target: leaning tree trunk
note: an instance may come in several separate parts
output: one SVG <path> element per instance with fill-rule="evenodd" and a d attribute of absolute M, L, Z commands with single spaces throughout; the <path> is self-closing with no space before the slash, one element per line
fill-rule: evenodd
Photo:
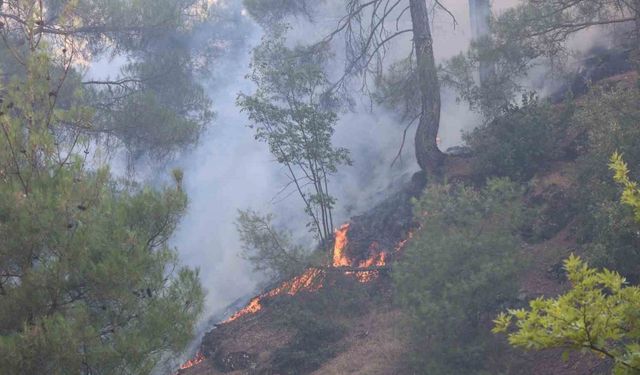
<path fill-rule="evenodd" d="M 439 84 L 433 51 L 433 42 L 430 30 L 428 9 L 425 0 L 410 0 L 410 9 L 413 32 L 413 41 L 415 50 L 417 66 L 417 79 L 420 86 L 421 104 L 421 114 L 415 137 L 416 156 L 420 168 L 430 176 L 437 176 L 441 174 L 444 155 L 440 151 L 437 144 L 437 138 L 439 126 L 441 101 Z"/>
<path fill-rule="evenodd" d="M 489 37 L 490 6 L 490 0 L 469 0 L 469 13 L 471 24 L 472 37 L 474 40 L 478 40 Z M 495 66 L 493 62 L 483 58 L 481 58 L 479 62 L 479 79 L 481 85 L 485 84 L 495 76 Z"/>

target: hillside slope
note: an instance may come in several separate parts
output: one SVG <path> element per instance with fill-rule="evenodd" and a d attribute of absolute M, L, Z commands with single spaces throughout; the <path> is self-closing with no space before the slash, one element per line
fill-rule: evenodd
<path fill-rule="evenodd" d="M 365 214 L 351 219 L 336 232 L 333 267 L 310 268 L 305 274 L 276 286 L 253 299 L 247 307 L 205 335 L 198 358 L 186 368 L 179 371 L 179 375 L 249 374 L 258 375 L 299 374 L 410 374 L 405 365 L 406 342 L 402 326 L 403 312 L 394 304 L 389 269 L 394 259 L 402 258 L 402 248 L 411 238 L 412 231 L 418 230 L 412 218 L 411 199 L 419 195 L 426 184 L 425 178 L 418 174 L 402 190 Z M 521 275 L 519 299 L 522 303 L 538 296 L 554 296 L 568 289 L 560 262 L 573 252 L 581 253 L 576 237 L 575 222 L 567 205 L 576 189 L 575 153 L 568 153 L 571 157 L 548 164 L 531 179 L 525 197 L 527 204 L 542 211 L 539 227 L 544 227 L 544 237 L 523 245 L 520 251 L 530 259 L 527 270 Z M 500 360 L 508 362 L 511 374 L 548 374 L 569 375 L 606 373 L 609 364 L 592 355 L 572 355 L 565 361 L 560 350 L 526 353 L 513 350 Z M 473 183 L 473 157 L 454 156 L 447 159 L 445 180 Z M 633 72 L 606 78 L 605 84 L 629 84 L 638 78 Z M 570 144 L 581 135 L 570 133 L 565 141 Z"/>

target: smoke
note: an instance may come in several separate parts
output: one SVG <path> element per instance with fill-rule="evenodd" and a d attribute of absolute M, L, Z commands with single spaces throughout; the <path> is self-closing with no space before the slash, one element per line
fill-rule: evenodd
<path fill-rule="evenodd" d="M 286 199 L 278 193 L 285 183 L 284 172 L 273 159 L 265 145 L 255 141 L 247 119 L 234 104 L 238 92 L 252 93 L 252 84 L 244 77 L 248 73 L 251 49 L 260 42 L 261 30 L 250 22 L 240 22 L 227 37 L 231 40 L 245 40 L 240 48 L 222 57 L 214 68 L 214 77 L 209 83 L 209 94 L 213 98 L 217 117 L 212 127 L 194 150 L 182 156 L 178 163 L 185 173 L 185 188 L 190 200 L 189 210 L 173 240 L 185 264 L 200 268 L 202 281 L 208 292 L 206 304 L 208 315 L 218 312 L 240 297 L 251 295 L 262 277 L 252 273 L 250 265 L 239 256 L 241 246 L 234 223 L 238 210 L 250 207 L 275 214 L 279 223 L 285 224 L 298 240 L 311 248 L 315 245 L 304 224 L 308 221 L 295 194 Z M 365 210 L 381 200 L 418 170 L 413 149 L 413 129 L 408 132 L 400 161 L 392 168 L 391 163 L 399 151 L 405 124 L 400 123 L 396 115 L 374 105 L 366 98 L 354 94 L 356 101 L 355 111 L 341 114 L 334 138 L 335 145 L 349 148 L 355 165 L 342 168 L 331 182 L 331 192 L 338 200 L 334 217 L 336 225 Z M 434 23 L 435 50 L 439 61 L 461 52 L 468 46 L 470 31 L 466 4 L 456 1 L 451 10 L 458 22 L 455 30 L 446 14 L 438 11 Z M 344 10 L 342 1 L 334 0 L 322 3 L 312 24 L 304 19 L 293 20 L 289 43 L 310 43 L 333 29 Z M 460 143 L 460 131 L 469 128 L 478 122 L 475 116 L 462 104 L 456 103 L 454 94 L 444 92 L 443 97 L 442 128 L 440 135 L 443 149 Z M 411 45 L 410 38 L 404 38 L 390 52 L 390 61 L 407 54 Z M 335 44 L 335 73 L 344 68 L 344 55 L 338 40 Z M 245 17 L 239 0 L 218 3 Z"/>
<path fill-rule="evenodd" d="M 238 210 L 249 206 L 259 208 L 264 206 L 276 192 L 274 170 L 268 150 L 253 139 L 252 131 L 245 126 L 248 122 L 235 105 L 236 94 L 240 91 L 252 91 L 252 85 L 245 79 L 250 59 L 250 47 L 258 43 L 261 35 L 258 27 L 249 22 L 236 29 L 238 39 L 243 38 L 247 41 L 239 50 L 221 58 L 214 69 L 214 77 L 208 84 L 209 95 L 213 99 L 217 116 L 209 131 L 204 135 L 196 149 L 182 156 L 178 164 L 185 172 L 184 186 L 190 201 L 189 209 L 173 240 L 185 264 L 200 268 L 202 281 L 208 292 L 206 305 L 208 314 L 218 311 L 239 297 L 253 291 L 256 281 L 247 262 L 239 257 L 240 246 L 234 222 Z M 234 6 L 236 11 L 241 12 L 240 7 Z"/>
<path fill-rule="evenodd" d="M 177 164 L 185 171 L 185 188 L 190 200 L 189 210 L 173 240 L 185 264 L 200 268 L 202 281 L 208 292 L 206 303 L 208 317 L 242 297 L 252 295 L 262 279 L 260 275 L 253 274 L 250 265 L 240 257 L 241 245 L 234 223 L 239 209 L 251 208 L 275 214 L 278 221 L 292 231 L 297 239 L 312 249 L 314 242 L 305 227 L 307 219 L 295 194 L 286 199 L 278 193 L 285 183 L 284 172 L 273 159 L 266 146 L 254 140 L 253 130 L 248 128 L 248 120 L 234 104 L 239 92 L 251 93 L 254 87 L 245 77 L 249 70 L 251 49 L 260 42 L 262 31 L 247 18 L 239 0 L 218 1 L 217 6 L 226 6 L 244 21 L 235 22 L 235 28 L 227 29 L 229 40 L 242 40 L 236 49 L 221 57 L 213 69 L 215 77 L 208 82 L 209 93 L 214 102 L 217 118 L 196 148 L 182 156 Z M 338 200 L 334 217 L 336 226 L 380 201 L 417 170 L 413 147 L 413 130 L 407 134 L 401 161 L 392 168 L 391 163 L 399 150 L 405 125 L 399 122 L 397 115 L 374 105 L 366 98 L 354 94 L 356 101 L 355 111 L 341 114 L 334 137 L 335 145 L 349 148 L 355 165 L 342 168 L 332 181 L 330 191 Z M 442 61 L 464 51 L 469 45 L 471 32 L 467 1 L 448 1 L 446 5 L 457 21 L 454 29 L 451 17 L 443 11 L 437 11 L 433 22 L 434 46 L 437 60 Z M 480 123 L 480 119 L 463 104 L 456 101 L 454 93 L 445 90 L 442 94 L 443 99 L 440 136 L 442 150 L 460 144 L 462 131 L 468 130 Z M 311 23 L 304 19 L 292 20 L 292 29 L 289 34 L 291 43 L 310 43 L 334 28 L 344 10 L 342 0 L 331 0 L 318 5 L 318 14 Z M 411 46 L 409 37 L 400 40 L 388 53 L 389 61 L 406 56 Z M 335 73 L 344 68 L 344 52 L 338 41 L 335 45 Z M 494 12 L 518 3 L 514 1 L 494 1 Z M 200 37 L 206 38 L 208 30 L 203 30 Z"/>

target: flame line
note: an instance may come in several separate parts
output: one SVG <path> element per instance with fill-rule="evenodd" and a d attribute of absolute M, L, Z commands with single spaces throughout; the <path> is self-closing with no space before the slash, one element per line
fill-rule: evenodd
<path fill-rule="evenodd" d="M 379 276 L 379 270 L 371 270 L 372 267 L 383 267 L 387 265 L 387 260 L 388 252 L 378 250 L 379 244 L 375 241 L 370 244 L 369 249 L 371 254 L 369 258 L 359 261 L 356 265 L 354 260 L 350 259 L 345 252 L 349 243 L 348 238 L 348 234 L 350 227 L 350 223 L 346 223 L 336 230 L 334 236 L 334 247 L 332 257 L 332 268 L 348 267 L 361 268 L 363 270 L 352 269 L 343 271 L 345 275 L 353 275 L 360 283 L 367 283 L 375 279 Z M 222 323 L 228 323 L 234 321 L 243 316 L 259 312 L 263 307 L 262 303 L 263 299 L 285 294 L 293 296 L 302 291 L 314 292 L 322 288 L 326 273 L 325 269 L 317 267 L 312 267 L 307 269 L 301 274 L 289 280 L 282 283 L 276 288 L 252 298 L 244 308 L 238 311 Z M 409 231 L 407 237 L 399 242 L 394 249 L 394 253 L 398 253 L 413 236 L 413 232 Z"/>

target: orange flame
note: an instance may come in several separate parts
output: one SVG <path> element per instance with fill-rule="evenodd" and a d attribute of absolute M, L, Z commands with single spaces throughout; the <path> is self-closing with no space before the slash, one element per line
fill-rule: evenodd
<path fill-rule="evenodd" d="M 343 273 L 355 277 L 360 283 L 366 283 L 376 279 L 379 275 L 379 270 L 367 270 L 372 267 L 381 267 L 386 265 L 388 254 L 386 251 L 379 249 L 379 243 L 374 241 L 370 244 L 369 249 L 370 257 L 357 263 L 346 255 L 345 251 L 348 244 L 348 232 L 350 227 L 350 223 L 345 223 L 335 231 L 335 240 L 333 252 L 332 267 L 351 267 L 364 269 L 354 271 L 350 270 Z M 238 311 L 222 323 L 228 323 L 236 320 L 246 315 L 254 314 L 260 311 L 263 307 L 262 302 L 265 298 L 272 298 L 279 295 L 287 294 L 292 296 L 302 291 L 310 292 L 314 292 L 322 288 L 326 273 L 323 269 L 317 268 L 307 268 L 302 274 L 282 283 L 278 287 L 251 299 L 246 307 Z M 412 238 L 413 233 L 409 232 L 407 238 L 399 242 L 394 249 L 394 252 L 399 252 L 410 238 Z"/>
<path fill-rule="evenodd" d="M 349 259 L 346 256 L 344 252 L 348 243 L 348 239 L 347 235 L 350 225 L 349 223 L 344 223 L 340 228 L 336 230 L 335 234 L 335 238 L 333 254 L 333 267 L 349 266 L 351 263 Z"/>
<path fill-rule="evenodd" d="M 262 300 L 265 298 L 271 298 L 280 295 L 287 294 L 292 296 L 301 291 L 313 292 L 319 290 L 324 285 L 322 284 L 324 273 L 321 269 L 313 268 L 309 268 L 302 274 L 282 283 L 280 286 L 272 290 L 250 300 L 248 305 L 234 314 L 223 323 L 227 323 L 238 319 L 243 316 L 256 313 L 262 309 Z"/>
<path fill-rule="evenodd" d="M 200 363 L 206 359 L 202 353 L 203 352 L 198 352 L 192 359 L 188 360 L 180 366 L 180 370 L 184 370 L 192 367 Z"/>
<path fill-rule="evenodd" d="M 365 269 L 376 266 L 379 267 L 385 266 L 386 264 L 387 252 L 381 252 L 373 255 L 369 258 L 359 262 L 357 267 Z M 344 273 L 348 275 L 353 275 L 359 282 L 363 283 L 367 283 L 376 279 L 379 275 L 379 271 L 375 270 L 371 270 L 367 271 L 351 271 Z"/>
<path fill-rule="evenodd" d="M 412 239 L 414 235 L 413 229 L 407 232 L 407 237 L 399 242 L 394 249 L 394 252 L 398 252 L 402 250 L 408 241 Z"/>

